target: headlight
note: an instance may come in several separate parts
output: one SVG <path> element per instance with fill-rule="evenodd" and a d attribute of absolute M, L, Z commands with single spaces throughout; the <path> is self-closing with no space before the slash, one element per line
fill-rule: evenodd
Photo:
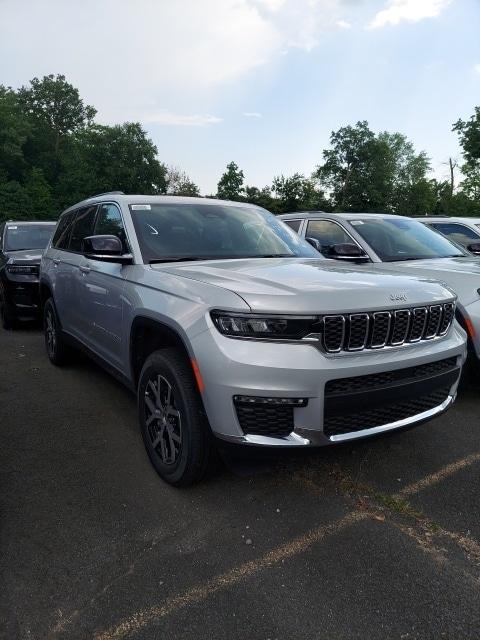
<path fill-rule="evenodd" d="M 20 265 L 10 264 L 6 266 L 7 272 L 12 274 L 19 275 L 39 275 L 39 265 Z"/>
<path fill-rule="evenodd" d="M 289 340 L 300 340 L 316 330 L 314 326 L 319 319 L 315 316 L 264 316 L 256 314 L 241 314 L 218 311 L 212 311 L 211 316 L 217 329 L 224 335 L 241 338 Z"/>

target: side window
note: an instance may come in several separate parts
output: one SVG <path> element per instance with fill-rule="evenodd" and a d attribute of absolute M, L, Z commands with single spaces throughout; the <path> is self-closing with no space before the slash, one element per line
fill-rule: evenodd
<path fill-rule="evenodd" d="M 354 242 L 351 237 L 341 226 L 334 222 L 327 220 L 313 220 L 308 222 L 306 237 L 317 239 L 321 246 L 321 250 L 325 255 L 329 255 L 329 250 L 332 245 L 344 243 L 352 244 Z"/>
<path fill-rule="evenodd" d="M 113 235 L 119 238 L 122 242 L 124 250 L 127 250 L 127 242 L 125 230 L 119 209 L 113 204 L 104 204 L 100 206 L 95 227 L 95 235 Z"/>
<path fill-rule="evenodd" d="M 69 240 L 73 222 L 75 217 L 75 212 L 69 212 L 62 215 L 58 223 L 52 242 L 52 246 L 58 249 L 68 250 Z"/>
<path fill-rule="evenodd" d="M 82 240 L 86 237 L 93 235 L 94 231 L 95 215 L 97 209 L 97 205 L 86 207 L 79 210 L 76 213 L 75 221 L 72 228 L 69 247 L 70 251 L 81 252 L 82 248 Z"/>
<path fill-rule="evenodd" d="M 458 223 L 431 223 L 431 226 L 443 234 L 448 236 L 453 240 L 463 245 L 467 245 L 474 241 L 480 241 L 480 235 L 468 227 Z"/>
<path fill-rule="evenodd" d="M 303 220 L 283 220 L 284 223 L 297 233 L 299 233 L 300 228 L 302 221 Z"/>

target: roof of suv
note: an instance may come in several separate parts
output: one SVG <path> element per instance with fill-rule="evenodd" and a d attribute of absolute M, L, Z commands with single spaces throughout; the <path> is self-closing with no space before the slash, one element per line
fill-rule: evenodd
<path fill-rule="evenodd" d="M 365 217 L 378 218 L 397 218 L 406 217 L 393 214 L 381 213 L 332 213 L 321 211 L 314 211 L 310 212 L 300 212 L 284 214 L 278 216 L 282 219 L 291 219 L 323 217 L 339 217 L 349 219 L 365 219 Z"/>
<path fill-rule="evenodd" d="M 215 199 L 211 198 L 177 196 L 171 195 L 153 195 L 131 194 L 124 194 L 116 192 L 111 192 L 90 197 L 80 202 L 76 203 L 67 209 L 76 208 L 84 204 L 86 205 L 95 202 L 110 202 L 114 201 L 128 205 L 133 204 L 150 204 L 159 203 L 194 204 L 229 205 L 240 205 L 246 207 L 257 209 L 261 208 L 256 205 L 242 202 Z"/>
<path fill-rule="evenodd" d="M 445 222 L 464 223 L 466 224 L 471 223 L 476 224 L 480 223 L 480 217 L 452 216 L 422 216 L 417 218 L 419 221 L 436 222 Z"/>

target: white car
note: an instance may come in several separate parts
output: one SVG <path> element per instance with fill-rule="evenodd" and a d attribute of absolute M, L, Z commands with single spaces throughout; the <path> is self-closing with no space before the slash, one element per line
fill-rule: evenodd
<path fill-rule="evenodd" d="M 472 254 L 480 256 L 480 218 L 460 217 L 427 216 L 418 218 L 419 221 L 444 235 L 463 246 Z"/>
<path fill-rule="evenodd" d="M 457 318 L 468 334 L 470 351 L 480 360 L 480 258 L 473 256 L 461 247 L 415 219 L 397 215 L 362 213 L 340 213 L 310 212 L 279 215 L 284 222 L 317 248 L 324 256 L 344 262 L 355 262 L 371 273 L 372 268 L 436 279 L 450 286 L 458 294 Z"/>

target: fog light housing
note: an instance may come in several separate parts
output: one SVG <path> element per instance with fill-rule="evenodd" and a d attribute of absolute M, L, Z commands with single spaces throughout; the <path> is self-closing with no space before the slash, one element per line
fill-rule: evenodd
<path fill-rule="evenodd" d="M 249 404 L 272 405 L 279 405 L 297 407 L 305 407 L 308 403 L 308 399 L 304 398 L 295 398 L 273 397 L 251 396 L 237 395 L 233 397 L 234 403 Z"/>

